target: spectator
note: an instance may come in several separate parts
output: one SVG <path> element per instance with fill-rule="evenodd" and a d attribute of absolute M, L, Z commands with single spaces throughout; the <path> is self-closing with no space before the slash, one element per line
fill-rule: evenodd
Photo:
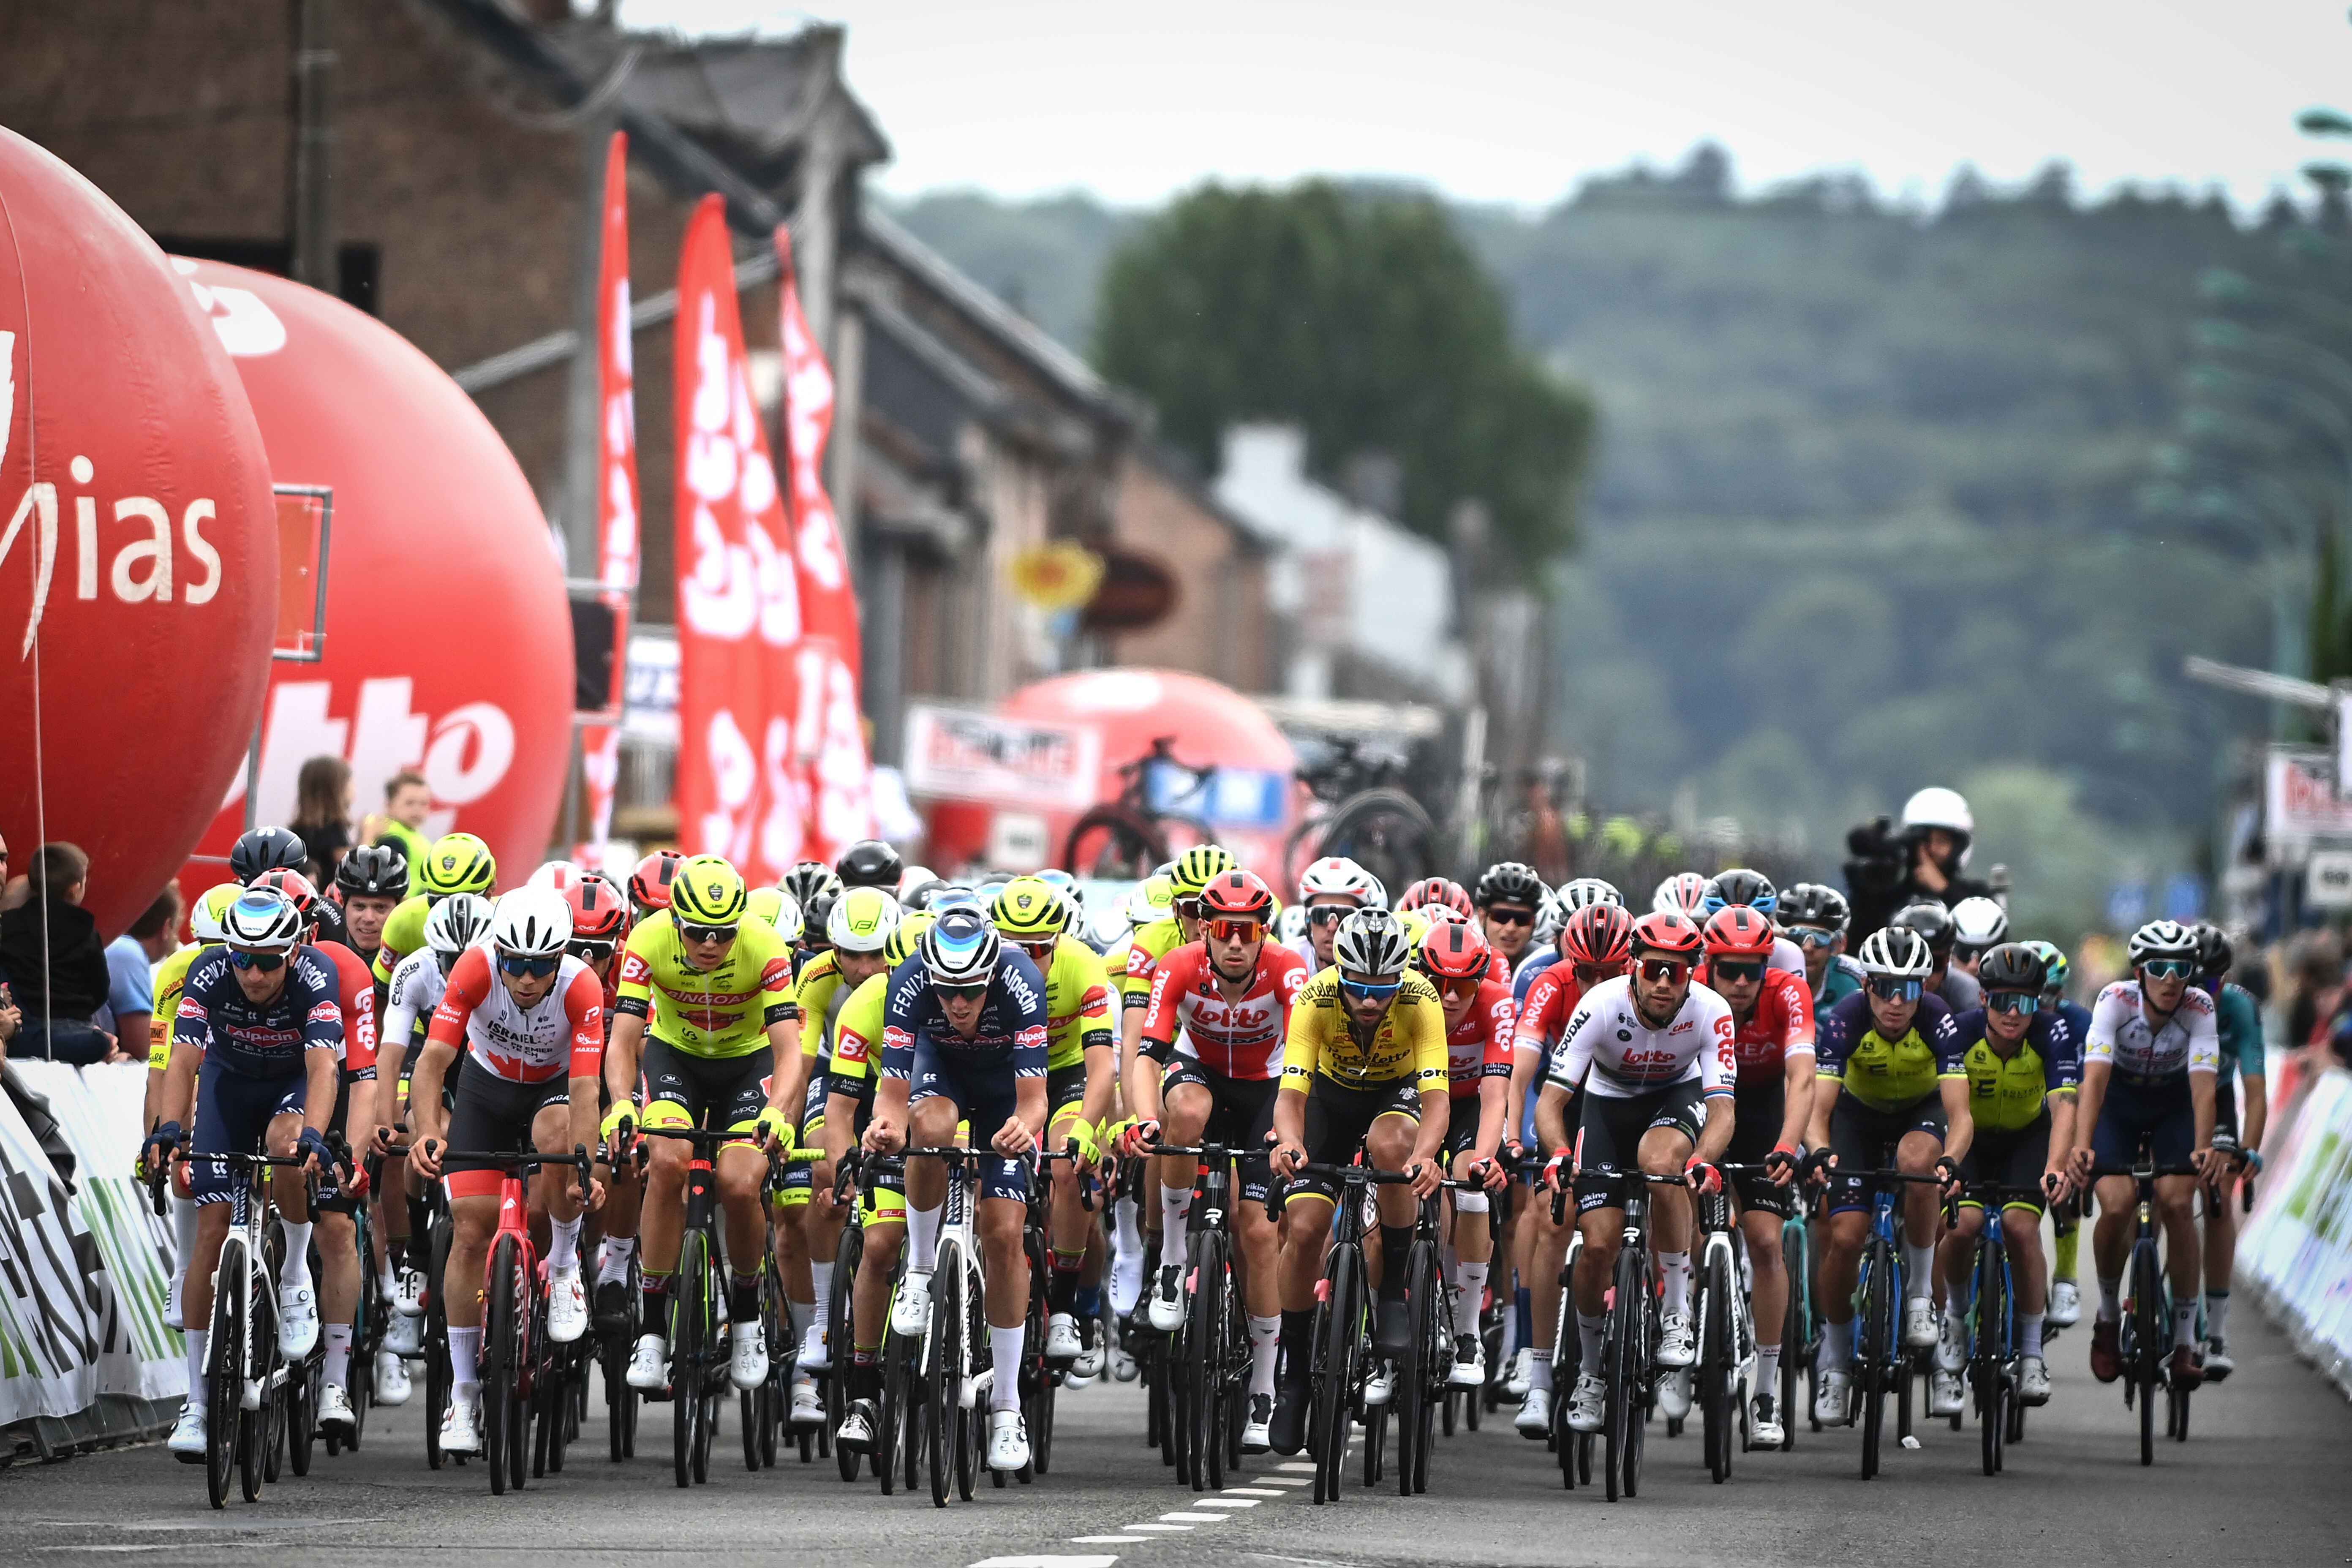
<path fill-rule="evenodd" d="M 341 756 L 321 753 L 304 762 L 298 776 L 298 805 L 291 826 L 302 840 L 310 858 L 308 876 L 321 889 L 331 885 L 336 866 L 352 845 L 352 772 Z"/>
<path fill-rule="evenodd" d="M 385 810 L 381 814 L 370 814 L 360 825 L 360 842 L 370 844 L 390 844 L 400 850 L 411 869 L 410 889 L 414 892 L 429 842 L 422 831 L 431 810 L 431 792 L 422 773 L 405 769 L 388 779 L 384 786 Z"/>
<path fill-rule="evenodd" d="M 184 904 L 177 881 L 171 882 L 124 934 L 107 945 L 104 952 L 110 973 L 109 1025 L 118 1042 L 118 1052 L 131 1053 L 151 1040 L 153 1006 L 152 966 L 174 950 Z"/>
<path fill-rule="evenodd" d="M 89 859 L 77 845 L 60 842 L 42 846 L 33 859 L 28 877 L 29 897 L 25 903 L 0 915 L 0 965 L 13 984 L 15 1002 L 25 1016 L 12 1044 L 12 1055 L 88 1065 L 105 1059 L 114 1047 L 113 1038 L 89 1022 L 108 1001 L 110 974 L 93 916 L 79 906 L 87 887 Z"/>

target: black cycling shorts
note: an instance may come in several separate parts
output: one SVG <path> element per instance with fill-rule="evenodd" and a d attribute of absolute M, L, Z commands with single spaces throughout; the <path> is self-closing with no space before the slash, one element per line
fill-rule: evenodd
<path fill-rule="evenodd" d="M 1969 1151 L 1960 1163 L 1964 1181 L 1970 1183 L 1990 1182 L 2011 1188 L 2038 1190 L 2048 1163 L 2052 1120 L 2046 1104 L 2034 1121 L 2019 1130 L 1999 1130 L 1978 1126 Z M 2003 1204 L 2005 1209 L 2029 1210 L 2037 1224 L 2047 1205 L 2039 1199 L 2011 1198 Z M 1982 1208 L 1981 1203 L 1966 1198 L 1960 1206 Z"/>
<path fill-rule="evenodd" d="M 514 1082 L 485 1070 L 468 1073 L 447 1123 L 444 1146 L 446 1151 L 486 1152 L 517 1152 L 536 1149 L 531 1126 L 542 1109 L 569 1105 L 569 1081 L 562 1077 L 533 1083 Z M 466 1171 L 499 1169 L 491 1163 L 445 1157 L 441 1165 L 445 1175 Z"/>
<path fill-rule="evenodd" d="M 1450 1171 L 1455 1156 L 1475 1149 L 1483 1110 L 1481 1097 L 1473 1095 L 1450 1097 L 1448 1128 L 1443 1146 L 1444 1158 Z"/>
<path fill-rule="evenodd" d="M 1622 1206 L 1622 1176 L 1640 1170 L 1638 1150 L 1642 1139 L 1652 1128 L 1670 1128 L 1684 1133 L 1696 1146 L 1704 1121 L 1702 1084 L 1694 1078 L 1636 1096 L 1609 1097 L 1583 1093 L 1576 1138 L 1577 1174 L 1574 1186 L 1577 1213 Z"/>
<path fill-rule="evenodd" d="M 728 1058 L 703 1058 L 681 1051 L 649 1033 L 643 1039 L 639 1066 L 640 1099 L 646 1126 L 713 1126 L 750 1134 L 768 1100 L 773 1067 L 773 1048 L 764 1042 L 750 1053 Z"/>
<path fill-rule="evenodd" d="M 1213 1107 L 1199 1141 L 1222 1144 L 1237 1151 L 1241 1195 L 1250 1202 L 1262 1203 L 1272 1184 L 1267 1140 L 1271 1129 L 1279 1080 L 1234 1079 L 1217 1073 L 1189 1056 L 1177 1056 L 1168 1064 L 1161 1080 L 1162 1104 L 1177 1089 L 1190 1085 L 1206 1089 Z"/>
<path fill-rule="evenodd" d="M 1309 1162 L 1342 1166 L 1353 1159 L 1376 1118 L 1384 1115 L 1401 1115 L 1420 1121 L 1420 1099 L 1412 1079 L 1360 1087 L 1346 1086 L 1318 1074 L 1310 1080 L 1304 1113 L 1305 1147 Z M 1303 1175 L 1291 1183 L 1286 1202 L 1307 1194 L 1336 1202 L 1337 1185 L 1324 1178 Z"/>
<path fill-rule="evenodd" d="M 1046 1078 L 1048 1124 L 1066 1108 L 1075 1108 L 1083 1104 L 1087 1084 L 1087 1072 L 1085 1064 L 1081 1063 L 1060 1068 L 1049 1068 Z"/>
<path fill-rule="evenodd" d="M 1761 1166 L 1778 1144 L 1786 1112 L 1785 1079 L 1776 1077 L 1735 1087 L 1735 1128 L 1724 1158 L 1727 1163 Z M 1738 1176 L 1731 1186 L 1742 1210 L 1768 1213 L 1785 1220 L 1795 1213 L 1796 1184 L 1777 1184 L 1765 1174 Z"/>
<path fill-rule="evenodd" d="M 1933 1090 L 1910 1105 L 1886 1111 L 1871 1107 L 1841 1089 L 1830 1120 L 1831 1150 L 1841 1167 L 1829 1173 L 1829 1213 L 1868 1211 L 1872 1206 L 1871 1184 L 1860 1173 L 1893 1167 L 1896 1145 L 1912 1131 L 1926 1132 L 1941 1141 L 1947 1130 L 1947 1116 L 1939 1090 Z"/>

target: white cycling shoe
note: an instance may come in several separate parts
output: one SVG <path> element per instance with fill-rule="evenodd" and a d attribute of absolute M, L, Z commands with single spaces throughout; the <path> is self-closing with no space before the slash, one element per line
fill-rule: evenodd
<path fill-rule="evenodd" d="M 1776 1449 L 1785 1446 L 1786 1436 L 1775 1396 L 1759 1393 L 1751 1399 L 1749 1438 L 1749 1447 Z"/>
<path fill-rule="evenodd" d="M 835 1435 L 835 1441 L 842 1447 L 854 1452 L 864 1452 L 871 1449 L 874 1440 L 873 1432 L 875 1416 L 869 1401 L 853 1400 Z"/>
<path fill-rule="evenodd" d="M 1904 1309 L 1902 1336 L 1904 1348 L 1911 1350 L 1931 1349 L 1937 1344 L 1939 1333 L 1939 1316 L 1932 1300 L 1927 1296 L 1914 1296 L 1907 1300 Z"/>
<path fill-rule="evenodd" d="M 730 1381 L 740 1393 L 757 1389 L 767 1378 L 769 1360 L 764 1340 L 764 1326 L 755 1319 L 747 1322 L 731 1324 L 730 1328 Z"/>
<path fill-rule="evenodd" d="M 1964 1387 L 1958 1373 L 1943 1370 L 1940 1366 L 1931 1373 L 1927 1412 L 1930 1416 L 1947 1417 L 1962 1413 L 1965 1405 Z"/>
<path fill-rule="evenodd" d="M 383 1351 L 398 1358 L 412 1359 L 422 1357 L 424 1321 L 421 1317 L 412 1317 L 395 1311 L 388 1317 L 382 1344 Z"/>
<path fill-rule="evenodd" d="M 2071 1327 L 2079 1322 L 2081 1312 L 2081 1297 L 2078 1285 L 2073 1280 L 2060 1280 L 2052 1285 L 2048 1301 L 2046 1318 L 2047 1326 L 2056 1328 Z"/>
<path fill-rule="evenodd" d="M 481 1452 L 479 1396 L 477 1388 L 461 1388 L 457 1391 L 443 1419 L 439 1445 L 445 1454 L 471 1454 Z"/>
<path fill-rule="evenodd" d="M 207 1414 L 204 1406 L 187 1404 L 184 1407 L 167 1441 L 167 1449 L 184 1462 L 200 1461 L 205 1457 L 208 1446 Z"/>
<path fill-rule="evenodd" d="M 1665 1371 L 1657 1376 L 1655 1386 L 1655 1394 L 1660 1412 L 1671 1419 L 1684 1419 L 1689 1415 L 1693 1405 L 1691 1391 L 1691 1373 L 1687 1369 Z"/>
<path fill-rule="evenodd" d="M 1607 1384 L 1597 1373 L 1580 1373 L 1572 1391 L 1567 1421 L 1570 1429 L 1580 1434 L 1599 1433 L 1605 1424 Z"/>
<path fill-rule="evenodd" d="M 1668 1313 L 1662 1317 L 1659 1339 L 1654 1360 L 1659 1367 L 1680 1368 L 1691 1366 L 1696 1358 L 1695 1327 L 1689 1313 Z"/>
<path fill-rule="evenodd" d="M 1018 1410 L 999 1410 L 991 1413 L 987 1468 L 993 1471 L 1013 1472 L 1027 1467 L 1032 1457 L 1024 1417 Z"/>
<path fill-rule="evenodd" d="M 2022 1405 L 2034 1406 L 2046 1405 L 2051 1397 L 2051 1383 L 2044 1358 L 2038 1356 L 2024 1356 L 2021 1358 L 2018 1380 L 2018 1399 Z"/>
<path fill-rule="evenodd" d="M 373 1401 L 378 1406 L 389 1408 L 404 1405 L 412 1394 L 412 1382 L 404 1362 L 401 1356 L 387 1349 L 377 1352 L 373 1372 Z"/>
<path fill-rule="evenodd" d="M 1066 1312 L 1055 1312 L 1049 1317 L 1043 1356 L 1049 1362 L 1075 1363 L 1086 1352 L 1076 1316 Z"/>
<path fill-rule="evenodd" d="M 1957 1373 L 1965 1366 L 1967 1359 L 1967 1328 L 1965 1321 L 1947 1316 L 1943 1319 L 1936 1350 L 1936 1368 L 1943 1373 Z"/>
<path fill-rule="evenodd" d="M 1552 1417 L 1552 1391 L 1548 1387 L 1530 1386 L 1524 1396 L 1514 1423 L 1515 1428 L 1520 1435 L 1532 1440 L 1540 1440 L 1549 1433 Z"/>
<path fill-rule="evenodd" d="M 1458 1335 L 1455 1342 L 1455 1353 L 1447 1379 L 1448 1386 L 1459 1389 L 1476 1389 L 1484 1386 L 1486 1372 L 1483 1344 L 1475 1335 Z"/>
<path fill-rule="evenodd" d="M 1530 1348 L 1522 1347 L 1514 1353 L 1508 1364 L 1509 1370 L 1503 1382 L 1503 1392 L 1509 1397 L 1523 1398 L 1530 1388 L 1530 1372 L 1533 1352 Z"/>
<path fill-rule="evenodd" d="M 1152 1329 L 1171 1333 L 1182 1326 L 1184 1317 L 1183 1267 L 1167 1264 L 1160 1269 L 1157 1279 L 1149 1298 L 1148 1321 Z"/>
<path fill-rule="evenodd" d="M 1850 1373 L 1843 1369 L 1822 1373 L 1815 1394 L 1813 1417 L 1824 1425 L 1845 1425 L 1851 1420 L 1853 1390 Z"/>
<path fill-rule="evenodd" d="M 1098 1319 L 1089 1319 L 1076 1325 L 1082 1345 L 1068 1372 L 1068 1384 L 1076 1384 L 1090 1381 L 1103 1374 L 1106 1361 L 1102 1340 L 1102 1326 Z M 1051 1354 L 1049 1325 L 1049 1355 Z"/>
<path fill-rule="evenodd" d="M 549 1300 L 547 1323 L 550 1341 L 562 1345 L 577 1342 L 587 1331 L 589 1318 L 587 1299 L 580 1268 L 576 1265 L 564 1268 L 550 1268 L 548 1279 Z"/>
<path fill-rule="evenodd" d="M 831 1366 L 829 1338 L 826 1330 L 813 1322 L 807 1326 L 796 1360 L 798 1370 L 812 1373 L 828 1371 Z"/>
<path fill-rule="evenodd" d="M 328 1383 L 321 1384 L 316 1420 L 320 1427 L 336 1427 L 347 1431 L 356 1428 L 357 1419 L 349 1394 L 341 1385 Z"/>
<path fill-rule="evenodd" d="M 658 1392 L 667 1385 L 667 1338 L 658 1332 L 647 1331 L 639 1336 L 634 1347 L 625 1377 L 628 1386 L 640 1392 Z"/>
<path fill-rule="evenodd" d="M 789 1423 L 795 1426 L 814 1426 L 822 1425 L 825 1413 L 817 1384 L 813 1375 L 803 1374 L 795 1378 L 792 1384 Z"/>
<path fill-rule="evenodd" d="M 424 1316 L 426 1279 L 421 1270 L 411 1268 L 402 1269 L 398 1277 L 393 1300 L 394 1311 L 400 1316 L 411 1319 L 420 1319 Z"/>
<path fill-rule="evenodd" d="M 1382 1363 L 1368 1375 L 1363 1385 L 1362 1403 L 1368 1408 L 1386 1406 L 1392 1398 L 1396 1375 L 1393 1363 Z"/>
<path fill-rule="evenodd" d="M 1241 1451 L 1246 1455 L 1265 1453 L 1270 1448 L 1270 1425 L 1274 1400 L 1271 1394 L 1255 1394 L 1250 1396 L 1240 1444 Z"/>
<path fill-rule="evenodd" d="M 906 1340 L 920 1339 L 927 1332 L 931 1313 L 930 1274 L 908 1274 L 900 1284 L 890 1309 L 889 1324 L 892 1332 Z"/>
<path fill-rule="evenodd" d="M 279 1316 L 278 1339 L 280 1354 L 289 1361 L 305 1357 L 319 1342 L 320 1325 L 314 1292 L 307 1275 L 298 1275 L 281 1283 L 278 1294 Z"/>

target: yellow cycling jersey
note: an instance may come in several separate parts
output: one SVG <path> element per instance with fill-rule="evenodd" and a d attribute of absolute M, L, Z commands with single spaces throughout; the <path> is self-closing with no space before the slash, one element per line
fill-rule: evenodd
<path fill-rule="evenodd" d="M 1816 1078 L 1837 1081 L 1863 1105 L 1884 1112 L 1903 1110 L 1937 1092 L 1940 1080 L 1965 1078 L 1962 1042 L 1948 1007 L 1933 994 L 1921 996 L 1908 1028 L 1893 1040 L 1878 1033 L 1866 990 L 1844 997 L 1817 1021 Z"/>
<path fill-rule="evenodd" d="M 2036 1012 L 2013 1055 L 2005 1058 L 1993 1048 L 1984 1026 L 1985 1016 L 1980 1008 L 1961 1016 L 1957 1025 L 1962 1038 L 1969 1042 L 1962 1058 L 1970 1088 L 1972 1114 L 1979 1129 L 2011 1132 L 2032 1125 L 2040 1119 L 2050 1096 L 2074 1094 L 2080 1079 L 2078 1047 L 2063 1020 L 2053 1012 Z"/>
<path fill-rule="evenodd" d="M 745 1056 L 766 1046 L 769 1026 L 797 1016 L 788 944 L 772 927 L 756 921 L 743 921 L 725 959 L 714 971 L 698 972 L 687 964 L 670 911 L 661 910 L 636 925 L 624 949 L 614 1011 L 647 1018 L 652 1036 L 685 1053 L 709 1058 Z"/>
<path fill-rule="evenodd" d="M 389 986 L 401 960 L 425 945 L 425 922 L 431 908 L 425 896 L 420 893 L 402 900 L 385 921 L 381 938 L 381 945 L 373 962 L 373 973 L 377 984 Z"/>
<path fill-rule="evenodd" d="M 180 948 L 152 966 L 153 1007 L 151 1016 L 148 1064 L 152 1069 L 162 1070 L 169 1067 L 173 1026 L 189 967 L 204 949 L 202 944 L 192 943 Z"/>
<path fill-rule="evenodd" d="M 1076 937 L 1059 935 L 1052 958 L 1044 967 L 1048 1020 L 1048 1071 L 1081 1066 L 1087 1043 L 1108 1047 L 1116 1026 L 1110 980 L 1104 960 Z"/>
<path fill-rule="evenodd" d="M 876 1077 L 875 1063 L 880 1051 L 890 973 L 887 971 L 860 984 L 841 1006 L 834 1026 L 828 1077 L 828 1091 L 860 1098 Z"/>
<path fill-rule="evenodd" d="M 1418 972 L 1407 971 L 1367 1046 L 1357 1040 L 1344 1005 L 1336 967 L 1307 980 L 1291 1005 L 1282 1067 L 1282 1087 L 1305 1091 L 1316 1074 L 1349 1088 L 1411 1080 L 1419 1091 L 1446 1093 L 1449 1082 L 1446 1030 L 1442 1003 L 1432 983 Z"/>
<path fill-rule="evenodd" d="M 1179 922 L 1173 916 L 1147 923 L 1132 931 L 1126 944 L 1126 963 L 1119 979 L 1123 1010 L 1142 1010 L 1149 1005 L 1152 984 L 1160 962 L 1186 941 Z"/>
<path fill-rule="evenodd" d="M 793 995 L 803 1021 L 802 1055 L 814 1061 L 821 1055 L 831 1017 L 846 999 L 837 953 L 828 949 L 810 956 L 802 966 L 793 983 Z"/>

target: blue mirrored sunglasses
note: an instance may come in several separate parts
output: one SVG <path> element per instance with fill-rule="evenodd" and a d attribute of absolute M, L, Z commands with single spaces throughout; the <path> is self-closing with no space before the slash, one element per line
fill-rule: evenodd
<path fill-rule="evenodd" d="M 1339 982 L 1340 989 L 1348 997 L 1357 1000 L 1384 1000 L 1393 996 L 1401 987 L 1402 980 L 1383 984 L 1358 982 L 1343 979 Z"/>
<path fill-rule="evenodd" d="M 1868 982 L 1868 989 L 1873 995 L 1889 1002 L 1917 1001 L 1923 994 L 1923 983 L 1917 979 L 1874 978 Z"/>
<path fill-rule="evenodd" d="M 257 971 L 265 973 L 274 972 L 286 963 L 286 956 L 281 954 L 233 951 L 227 955 L 233 965 L 241 970 Z"/>
<path fill-rule="evenodd" d="M 509 976 L 542 978 L 554 973 L 561 963 L 561 955 L 536 957 L 506 955 L 499 958 L 499 966 L 501 972 Z"/>
<path fill-rule="evenodd" d="M 2138 966 L 2142 973 L 2153 978 L 2187 978 L 2194 973 L 2194 962 L 2187 959 L 2158 959 L 2147 962 Z"/>

